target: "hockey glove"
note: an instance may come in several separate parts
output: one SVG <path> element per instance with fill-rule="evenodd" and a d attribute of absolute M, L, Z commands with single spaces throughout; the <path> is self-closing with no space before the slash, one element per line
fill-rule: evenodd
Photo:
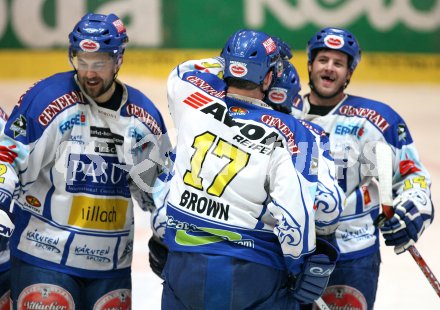
<path fill-rule="evenodd" d="M 287 60 L 292 58 L 292 54 L 290 46 L 285 42 L 279 38 L 277 37 L 271 37 L 280 48 L 280 55 L 282 59 L 286 59 Z"/>
<path fill-rule="evenodd" d="M 11 237 L 12 234 L 15 228 L 15 226 L 11 220 L 11 214 L 8 212 L 0 209 L 0 236 L 9 237 L 7 238 Z"/>
<path fill-rule="evenodd" d="M 153 235 L 149 240 L 148 244 L 149 250 L 149 261 L 150 267 L 154 273 L 162 279 L 163 279 L 162 272 L 164 268 L 167 259 L 168 251 L 167 247 L 157 236 Z"/>
<path fill-rule="evenodd" d="M 338 250 L 329 243 L 323 239 L 317 238 L 316 250 L 314 254 L 310 256 L 305 260 L 302 272 L 296 277 L 294 285 L 292 287 L 294 297 L 298 303 L 305 304 L 311 304 L 323 294 L 327 286 L 330 276 L 334 269 L 339 256 Z"/>
<path fill-rule="evenodd" d="M 428 227 L 432 220 L 433 216 L 430 200 L 425 193 L 415 190 L 411 191 L 406 191 L 393 200 L 394 216 L 386 221 L 381 228 L 381 230 L 387 246 L 395 246 L 394 250 L 396 254 L 401 254 L 418 240 L 424 230 Z"/>

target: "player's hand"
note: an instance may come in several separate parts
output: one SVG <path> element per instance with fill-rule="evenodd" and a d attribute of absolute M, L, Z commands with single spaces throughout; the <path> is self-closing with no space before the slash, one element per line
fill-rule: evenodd
<path fill-rule="evenodd" d="M 162 272 L 166 262 L 168 254 L 168 248 L 157 236 L 153 235 L 150 239 L 148 243 L 149 251 L 149 261 L 150 267 L 154 273 L 158 276 L 163 279 Z"/>
<path fill-rule="evenodd" d="M 432 210 L 430 200 L 424 193 L 414 190 L 412 191 L 406 191 L 395 199 L 393 202 L 394 213 L 393 217 L 387 220 L 381 228 L 381 230 L 387 246 L 394 246 L 394 250 L 396 254 L 401 254 L 418 240 L 425 229 L 430 223 L 432 219 Z"/>
<path fill-rule="evenodd" d="M 317 238 L 317 244 L 315 253 L 307 258 L 303 266 L 303 270 L 296 279 L 292 288 L 294 297 L 296 301 L 302 304 L 311 304 L 323 294 L 327 286 L 331 274 L 335 268 L 336 262 L 339 257 L 339 251 L 329 243 L 321 238 Z"/>
<path fill-rule="evenodd" d="M 281 58 L 282 58 L 287 60 L 292 58 L 292 54 L 290 46 L 285 42 L 279 38 L 277 37 L 271 37 L 280 48 L 280 52 Z"/>
<path fill-rule="evenodd" d="M 0 236 L 9 237 L 7 238 L 11 237 L 12 234 L 15 228 L 15 226 L 11 220 L 10 216 L 11 215 L 6 212 L 0 209 Z"/>

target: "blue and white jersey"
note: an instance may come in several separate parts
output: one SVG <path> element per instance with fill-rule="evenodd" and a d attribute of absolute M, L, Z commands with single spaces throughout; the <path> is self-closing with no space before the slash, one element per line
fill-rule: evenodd
<path fill-rule="evenodd" d="M 425 207 L 421 212 L 431 214 L 433 210 L 430 188 L 431 184 L 430 175 L 421 162 L 407 125 L 398 113 L 384 103 L 356 96 L 348 95 L 326 115 L 322 116 L 308 114 L 310 107 L 307 95 L 302 110 L 297 110 L 293 112 L 296 117 L 306 119 L 320 126 L 329 134 L 330 143 L 329 148 L 337 166 L 339 184 L 346 194 L 347 202 L 340 220 L 341 222 L 336 232 L 337 243 L 341 252 L 340 260 L 352 259 L 370 254 L 378 250 L 379 244 L 379 231 L 372 223 L 380 212 L 378 186 L 375 180 L 377 174 L 374 147 L 378 141 L 384 141 L 390 145 L 393 151 L 393 193 L 395 197 L 405 191 L 412 192 L 418 196 Z M 430 219 L 426 219 L 426 225 L 430 225 Z"/>
<path fill-rule="evenodd" d="M 202 61 L 190 61 L 177 66 L 170 74 L 168 80 L 168 99 L 170 112 L 177 132 L 176 155 L 167 201 L 167 219 L 165 242 L 172 251 L 194 252 L 227 255 L 262 264 L 297 274 L 305 255 L 315 251 L 315 214 L 314 205 L 318 184 L 318 174 L 321 157 L 315 136 L 295 119 L 289 115 L 275 111 L 262 101 L 235 95 L 226 95 L 225 84 L 221 78 L 222 68 L 221 58 Z M 203 63 L 205 71 L 196 63 Z"/>
<path fill-rule="evenodd" d="M 138 90 L 117 81 L 123 88 L 122 102 L 118 110 L 114 111 L 99 106 L 81 90 L 76 81 L 75 72 L 71 71 L 54 75 L 37 83 L 23 95 L 11 115 L 0 138 L 0 165 L 4 168 L 0 185 L 1 203 L 6 206 L 18 184 L 18 195 L 14 197 L 15 230 L 10 240 L 11 255 L 16 256 L 28 263 L 83 277 L 113 277 L 129 274 L 132 260 L 134 225 L 133 208 L 134 199 L 144 208 L 153 208 L 151 195 L 152 185 L 161 168 L 161 154 L 171 148 L 163 119 L 158 110 L 148 98 Z"/>
<path fill-rule="evenodd" d="M 0 237 L 0 272 L 2 272 L 9 269 L 10 267 L 10 256 L 8 243 L 10 239 L 5 237 L 1 236 Z M 8 118 L 8 117 L 5 111 L 1 108 L 0 109 L 0 132 L 2 131 L 6 122 Z"/>

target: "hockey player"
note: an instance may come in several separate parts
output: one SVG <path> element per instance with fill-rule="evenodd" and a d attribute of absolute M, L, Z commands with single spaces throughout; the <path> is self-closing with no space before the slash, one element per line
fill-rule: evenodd
<path fill-rule="evenodd" d="M 324 288 L 338 254 L 329 244 L 315 236 L 314 208 L 318 166 L 321 161 L 314 135 L 291 116 L 274 110 L 262 100 L 274 77 L 281 75 L 282 65 L 278 47 L 268 34 L 249 30 L 237 31 L 227 42 L 219 59 L 208 59 L 202 68 L 198 62 L 188 61 L 176 67 L 168 78 L 168 97 L 170 112 L 177 130 L 176 156 L 167 202 L 167 224 L 164 238 L 169 252 L 163 275 L 165 279 L 162 300 L 162 309 L 181 309 L 185 308 L 204 309 L 295 309 L 299 303 L 310 302 L 319 297 Z M 312 266 L 322 268 L 319 274 L 310 272 Z"/>
<path fill-rule="evenodd" d="M 332 241 L 336 229 L 339 224 L 339 218 L 345 203 L 345 195 L 340 187 L 337 183 L 335 165 L 329 151 L 329 140 L 324 130 L 319 126 L 304 120 L 299 120 L 301 124 L 310 130 L 315 136 L 319 144 L 323 159 L 319 166 L 318 181 L 318 186 L 316 194 L 315 203 L 316 212 L 315 217 L 316 233 L 320 236 Z M 287 57 L 284 57 L 283 66 L 284 69 L 281 77 L 277 77 L 264 98 L 264 101 L 276 110 L 288 114 L 292 114 L 292 108 L 297 108 L 303 106 L 303 101 L 300 93 L 301 85 L 299 76 L 293 64 L 289 62 Z M 284 43 L 283 55 L 290 48 Z M 278 39 L 277 42 L 284 42 Z"/>
<path fill-rule="evenodd" d="M 422 164 L 405 121 L 389 106 L 381 102 L 347 94 L 345 90 L 361 57 L 361 50 L 355 36 L 345 29 L 333 28 L 323 28 L 310 39 L 307 48 L 310 93 L 305 96 L 303 106 L 292 110 L 297 117 L 306 119 L 321 126 L 329 134 L 331 152 L 337 165 L 339 182 L 346 194 L 347 200 L 336 235 L 337 245 L 341 252 L 341 256 L 330 279 L 329 285 L 323 297 L 331 307 L 339 308 L 352 307 L 359 309 L 373 309 L 378 282 L 380 261 L 379 242 L 379 229 L 373 224 L 380 211 L 379 206 L 378 183 L 373 181 L 375 170 L 374 145 L 379 141 L 384 141 L 389 144 L 393 151 L 393 186 L 395 215 L 381 228 L 386 245 L 393 246 L 396 253 L 400 254 L 417 241 L 424 230 L 429 226 L 433 219 L 433 209 L 430 190 L 431 181 L 428 172 Z"/>
<path fill-rule="evenodd" d="M 0 235 L 0 310 L 4 310 L 9 309 L 9 304 L 10 282 L 10 261 L 9 248 L 8 244 L 9 240 L 7 237 Z M 8 118 L 7 114 L 4 110 L 0 108 L 0 132 L 2 131 L 6 122 Z M 1 224 L 0 222 L 0 230 L 1 228 Z"/>
<path fill-rule="evenodd" d="M 123 22 L 114 14 L 105 15 L 89 13 L 85 15 L 74 27 L 69 36 L 69 58 L 75 70 L 53 75 L 37 83 L 23 95 L 11 115 L 0 138 L 0 166 L 2 170 L 0 189 L 2 195 L 1 208 L 6 213 L 16 183 L 20 190 L 15 202 L 14 221 L 3 233 L 10 236 L 11 262 L 11 296 L 14 309 L 58 307 L 68 309 L 105 309 L 112 308 L 129 309 L 131 305 L 131 269 L 134 228 L 133 205 L 136 200 L 144 210 L 153 207 L 150 191 L 161 167 L 161 155 L 170 147 L 164 122 L 157 108 L 143 93 L 121 82 L 116 77 L 121 66 L 128 37 Z M 10 224 L 1 216 L 2 226 Z"/>

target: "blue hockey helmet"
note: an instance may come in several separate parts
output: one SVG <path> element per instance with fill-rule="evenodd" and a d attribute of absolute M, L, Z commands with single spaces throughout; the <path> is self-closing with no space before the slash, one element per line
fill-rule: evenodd
<path fill-rule="evenodd" d="M 280 55 L 280 50 L 273 38 L 264 32 L 249 30 L 239 30 L 230 37 L 224 47 L 221 53 L 221 57 L 225 60 L 224 78 L 237 78 L 245 80 L 261 85 L 265 77 L 270 70 L 274 70 L 275 76 L 282 74 L 282 61 Z"/>
<path fill-rule="evenodd" d="M 107 15 L 88 13 L 76 24 L 69 36 L 69 55 L 78 51 L 91 52 L 108 52 L 118 59 L 124 53 L 126 44 L 128 43 L 128 38 L 124 24 L 115 14 L 111 14 Z"/>
<path fill-rule="evenodd" d="M 301 89 L 300 79 L 296 69 L 288 60 L 284 60 L 283 63 L 284 70 L 282 76 L 277 78 L 265 97 L 264 100 L 265 102 L 276 109 L 284 112 L 291 113 L 293 107 L 298 108 L 302 103 L 302 98 L 299 93 Z"/>
<path fill-rule="evenodd" d="M 318 31 L 309 41 L 307 46 L 308 62 L 312 64 L 317 51 L 321 49 L 327 49 L 338 50 L 348 55 L 349 57 L 349 68 L 353 72 L 360 61 L 361 57 L 361 50 L 357 40 L 353 34 L 346 29 L 330 27 L 326 27 Z"/>

